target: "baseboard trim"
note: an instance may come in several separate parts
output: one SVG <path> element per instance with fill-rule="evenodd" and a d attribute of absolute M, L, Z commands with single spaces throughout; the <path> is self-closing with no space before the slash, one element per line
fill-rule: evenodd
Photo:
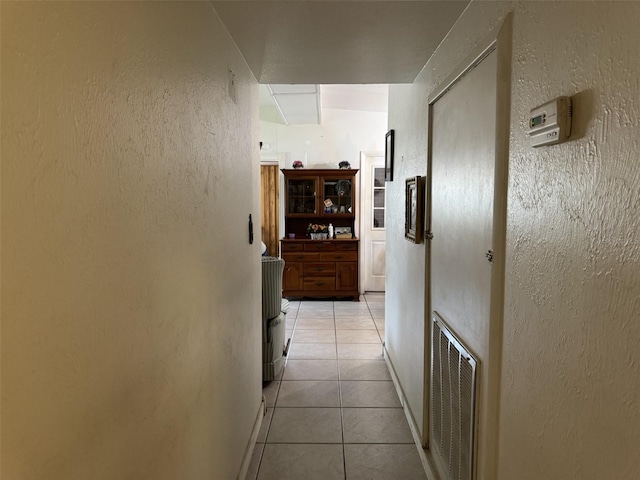
<path fill-rule="evenodd" d="M 245 480 L 249 467 L 254 449 L 261 426 L 263 418 L 265 414 L 266 400 L 265 396 L 263 394 L 258 410 L 254 424 L 249 441 L 244 454 L 243 459 L 239 473 L 236 480 Z"/>
<path fill-rule="evenodd" d="M 391 376 L 395 388 L 399 398 L 410 428 L 414 441 L 416 447 L 426 475 L 428 480 L 441 480 L 435 467 L 431 463 L 429 459 L 429 452 L 422 447 L 422 439 L 419 430 L 405 396 L 397 374 L 385 345 L 384 350 L 384 359 Z"/>

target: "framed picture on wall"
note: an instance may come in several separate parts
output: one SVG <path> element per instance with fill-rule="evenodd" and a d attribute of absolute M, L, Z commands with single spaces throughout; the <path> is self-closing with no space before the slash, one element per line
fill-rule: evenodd
<path fill-rule="evenodd" d="M 416 176 L 406 179 L 406 189 L 405 194 L 406 198 L 405 219 L 405 238 L 414 243 L 422 243 L 423 208 L 422 181 L 421 176 Z"/>
<path fill-rule="evenodd" d="M 393 181 L 393 172 L 394 150 L 394 131 L 392 128 L 385 136 L 385 181 Z"/>

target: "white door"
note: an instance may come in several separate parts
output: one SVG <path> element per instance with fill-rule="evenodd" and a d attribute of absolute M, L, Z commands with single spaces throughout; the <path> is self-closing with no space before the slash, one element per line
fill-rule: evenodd
<path fill-rule="evenodd" d="M 499 164 L 496 149 L 497 52 L 493 51 L 433 103 L 431 109 L 432 142 L 430 203 L 431 217 L 429 229 L 433 237 L 429 244 L 430 274 L 430 310 L 438 314 L 462 342 L 478 357 L 479 365 L 477 440 L 475 444 L 482 447 L 477 453 L 478 478 L 490 478 L 492 444 L 496 441 L 492 415 L 496 408 L 496 351 L 495 340 L 499 337 L 492 308 L 492 296 L 503 286 L 496 282 L 496 278 L 502 278 L 500 272 L 502 261 L 497 264 L 491 261 L 495 242 L 501 242 L 503 225 L 500 219 L 504 214 L 504 204 L 499 199 L 505 196 L 506 186 L 503 182 L 496 183 L 496 168 Z"/>
<path fill-rule="evenodd" d="M 360 212 L 361 224 L 360 233 L 362 250 L 361 273 L 361 283 L 362 294 L 366 291 L 376 291 L 381 292 L 385 290 L 386 248 L 386 203 L 385 166 L 383 154 L 373 154 L 361 153 L 361 190 L 362 194 Z"/>

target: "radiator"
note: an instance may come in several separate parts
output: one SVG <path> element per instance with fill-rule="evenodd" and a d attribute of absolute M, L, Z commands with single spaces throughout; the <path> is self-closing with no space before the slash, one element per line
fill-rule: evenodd
<path fill-rule="evenodd" d="M 439 465 L 440 473 L 448 480 L 474 480 L 474 444 L 476 401 L 476 373 L 477 361 L 448 328 L 435 311 L 432 318 L 432 364 L 431 387 L 432 396 L 431 409 L 432 428 L 431 433 L 431 450 Z"/>

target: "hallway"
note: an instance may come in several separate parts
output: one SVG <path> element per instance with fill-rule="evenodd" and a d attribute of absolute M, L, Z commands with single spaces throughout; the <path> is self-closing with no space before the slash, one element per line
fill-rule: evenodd
<path fill-rule="evenodd" d="M 382 355 L 382 342 L 384 338 L 384 293 L 362 295 L 360 302 L 340 301 L 292 301 L 287 317 L 287 337 L 292 339 L 289 355 L 281 379 L 268 384 L 263 391 L 267 399 L 267 410 L 254 451 L 247 478 L 251 480 L 293 479 L 344 480 L 368 479 L 391 480 L 418 480 L 426 478 L 414 441 Z"/>

